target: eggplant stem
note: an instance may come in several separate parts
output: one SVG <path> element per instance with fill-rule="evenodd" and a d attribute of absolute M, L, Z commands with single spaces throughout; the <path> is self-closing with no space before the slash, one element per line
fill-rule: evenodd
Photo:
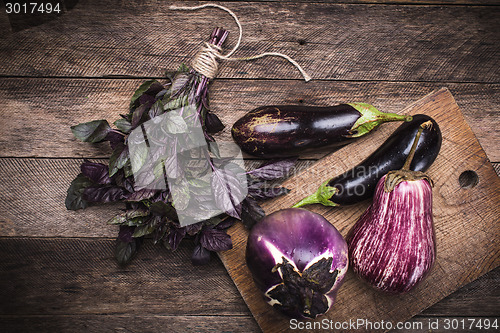
<path fill-rule="evenodd" d="M 414 140 L 408 156 L 401 170 L 410 170 L 410 166 L 415 154 L 416 148 L 421 135 L 424 129 L 429 129 L 432 127 L 432 123 L 430 120 L 421 124 L 418 130 Z"/>
<path fill-rule="evenodd" d="M 388 122 L 402 121 L 407 122 L 411 121 L 414 117 L 407 115 L 401 115 L 394 113 L 384 113 L 380 111 L 373 106 L 369 104 L 363 103 L 348 103 L 348 105 L 352 106 L 360 113 L 360 117 L 355 123 L 350 130 L 350 135 L 347 137 L 353 138 L 360 137 L 368 133 L 379 126 L 383 123 Z"/>
<path fill-rule="evenodd" d="M 327 180 L 320 186 L 316 192 L 306 197 L 298 202 L 291 207 L 294 208 L 298 208 L 306 205 L 319 203 L 325 206 L 335 207 L 339 205 L 330 200 L 334 194 L 338 193 L 338 189 L 334 187 L 328 186 L 329 180 Z"/>
<path fill-rule="evenodd" d="M 427 180 L 432 186 L 433 184 L 432 180 L 424 173 L 420 171 L 414 171 L 410 170 L 410 165 L 412 161 L 415 154 L 416 148 L 421 135 L 424 129 L 429 129 L 433 126 L 431 121 L 426 121 L 420 125 L 414 140 L 408 156 L 402 169 L 398 170 L 394 170 L 387 173 L 384 183 L 384 191 L 388 193 L 392 192 L 401 182 L 406 181 L 414 181 L 418 180 L 423 179 Z"/>

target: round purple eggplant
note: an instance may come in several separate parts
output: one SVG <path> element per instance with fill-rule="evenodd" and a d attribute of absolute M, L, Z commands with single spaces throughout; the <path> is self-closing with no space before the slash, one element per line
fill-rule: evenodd
<path fill-rule="evenodd" d="M 334 303 L 337 292 L 342 284 L 346 272 L 348 268 L 348 248 L 346 242 L 336 228 L 320 215 L 304 209 L 290 208 L 275 212 L 265 217 L 253 227 L 249 235 L 246 250 L 246 262 L 251 273 L 254 281 L 263 294 L 268 303 L 289 317 L 301 319 L 306 318 L 314 318 L 327 312 Z"/>
<path fill-rule="evenodd" d="M 395 121 L 410 121 L 413 117 L 391 113 L 382 113 L 371 105 L 363 103 L 352 103 L 326 107 L 316 107 L 300 105 L 288 105 L 266 106 L 260 107 L 249 112 L 235 123 L 232 128 L 232 134 L 233 138 L 243 151 L 249 154 L 266 158 L 287 157 L 296 156 L 306 151 L 326 147 L 339 147 L 353 141 L 353 139 L 367 134 L 384 122 Z"/>

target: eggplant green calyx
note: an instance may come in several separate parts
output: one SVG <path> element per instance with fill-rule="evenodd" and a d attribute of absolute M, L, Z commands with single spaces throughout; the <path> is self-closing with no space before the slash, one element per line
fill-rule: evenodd
<path fill-rule="evenodd" d="M 325 294 L 329 292 L 335 283 L 339 270 L 330 271 L 333 262 L 333 258 L 323 258 L 308 268 L 301 272 L 284 257 L 282 257 L 282 262 L 277 264 L 272 271 L 279 271 L 282 281 L 281 283 L 273 286 L 265 293 L 272 300 L 275 307 L 282 307 L 285 312 L 293 312 L 296 308 L 300 309 L 301 315 L 310 318 L 315 318 L 319 315 L 327 312 L 330 306 L 329 302 Z"/>
<path fill-rule="evenodd" d="M 398 184 L 404 181 L 410 181 L 425 180 L 429 182 L 431 186 L 433 186 L 433 182 L 431 178 L 427 175 L 421 171 L 401 170 L 396 170 L 388 173 L 384 182 L 384 191 L 387 193 L 391 192 L 395 189 Z"/>
<path fill-rule="evenodd" d="M 328 184 L 330 180 L 328 180 L 321 184 L 317 191 L 311 195 L 299 201 L 299 202 L 292 206 L 292 208 L 298 208 L 306 205 L 318 203 L 327 206 L 335 207 L 339 205 L 329 200 L 338 192 L 338 189 L 334 187 L 329 186 Z"/>
<path fill-rule="evenodd" d="M 432 121 L 426 121 L 420 125 L 414 140 L 408 156 L 402 168 L 403 169 L 391 171 L 388 173 L 384 182 L 384 192 L 388 193 L 393 191 L 397 185 L 404 181 L 410 181 L 425 180 L 429 182 L 431 186 L 433 186 L 433 182 L 431 178 L 426 174 L 420 171 L 413 171 L 409 169 L 414 156 L 417 145 L 423 130 L 432 128 Z"/>
<path fill-rule="evenodd" d="M 366 103 L 348 103 L 348 105 L 353 106 L 359 113 L 360 111 L 361 116 L 355 123 L 350 130 L 350 135 L 347 137 L 354 138 L 360 137 L 368 133 L 383 123 L 387 122 L 398 121 L 403 121 L 408 122 L 412 120 L 412 116 L 406 115 L 401 115 L 393 113 L 385 113 L 381 112 L 371 105 Z"/>

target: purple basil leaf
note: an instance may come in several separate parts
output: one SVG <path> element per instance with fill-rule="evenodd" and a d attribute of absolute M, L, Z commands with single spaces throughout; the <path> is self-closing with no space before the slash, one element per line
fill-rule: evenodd
<path fill-rule="evenodd" d="M 185 91 L 188 87 L 190 80 L 192 76 L 188 73 L 178 72 L 175 76 L 172 81 L 171 88 L 171 95 L 174 96 L 178 96 Z"/>
<path fill-rule="evenodd" d="M 171 250 L 174 251 L 177 249 L 180 243 L 185 236 L 186 234 L 186 229 L 182 227 L 183 228 L 178 228 L 174 226 L 171 226 L 171 227 L 168 234 L 167 240 Z"/>
<path fill-rule="evenodd" d="M 146 94 L 153 96 L 155 96 L 161 91 L 165 88 L 164 87 L 160 82 L 156 81 L 152 83 L 149 88 L 145 93 Z"/>
<path fill-rule="evenodd" d="M 127 178 L 124 171 L 123 170 L 119 170 L 114 176 L 113 178 L 112 178 L 117 185 L 123 188 L 129 192 L 129 193 L 133 193 L 134 192 L 133 181 L 131 178 Z M 129 200 L 132 201 L 141 201 L 139 200 Z"/>
<path fill-rule="evenodd" d="M 133 129 L 135 128 L 143 122 L 143 117 L 146 113 L 147 116 L 147 112 L 152 104 L 153 103 L 148 103 L 146 104 L 142 104 L 133 111 L 131 124 Z"/>
<path fill-rule="evenodd" d="M 151 87 L 155 84 L 159 84 L 158 81 L 154 80 L 150 80 L 143 83 L 139 87 L 134 93 L 131 99 L 130 106 L 131 111 L 134 106 L 138 105 L 138 99 L 144 94 L 148 92 L 149 92 L 150 87 Z"/>
<path fill-rule="evenodd" d="M 118 170 L 123 168 L 129 159 L 129 151 L 127 146 L 122 143 L 120 143 L 114 148 L 113 152 L 110 157 L 109 164 L 109 175 L 112 176 L 117 173 Z"/>
<path fill-rule="evenodd" d="M 101 163 L 97 163 L 86 160 L 85 159 L 80 168 L 83 175 L 90 179 L 93 182 L 99 184 L 111 184 L 111 179 L 108 172 L 108 166 Z"/>
<path fill-rule="evenodd" d="M 249 175 L 247 175 L 247 186 L 249 190 L 252 189 L 257 189 L 263 187 L 265 187 L 267 183 L 266 181 L 257 180 L 255 179 Z"/>
<path fill-rule="evenodd" d="M 84 189 L 83 196 L 84 200 L 91 202 L 102 202 L 102 203 L 119 201 L 124 198 L 124 190 L 123 188 L 111 185 L 101 185 L 99 186 L 91 186 Z"/>
<path fill-rule="evenodd" d="M 124 242 L 119 239 L 118 238 L 115 250 L 115 256 L 119 265 L 124 266 L 128 264 L 136 253 L 138 248 L 138 245 L 137 240 L 134 239 L 132 242 Z"/>
<path fill-rule="evenodd" d="M 136 238 L 142 237 L 150 234 L 154 232 L 154 226 L 153 226 L 148 223 L 143 225 L 137 226 L 134 232 L 133 237 Z"/>
<path fill-rule="evenodd" d="M 164 161 L 164 166 L 166 174 L 169 178 L 181 178 L 184 173 L 182 160 L 179 158 L 181 154 L 177 154 L 174 149 L 171 150 L 173 150 L 169 155 Z"/>
<path fill-rule="evenodd" d="M 155 98 L 156 100 L 161 99 L 169 92 L 169 89 L 163 89 L 155 95 Z"/>
<path fill-rule="evenodd" d="M 228 250 L 232 248 L 232 244 L 231 237 L 223 230 L 218 229 L 211 227 L 204 227 L 201 233 L 200 242 L 201 245 L 208 250 L 216 252 Z"/>
<path fill-rule="evenodd" d="M 147 199 L 149 199 L 155 195 L 158 190 L 154 189 L 149 189 L 145 188 L 138 191 L 134 192 L 127 196 L 126 200 L 129 201 L 141 201 Z"/>
<path fill-rule="evenodd" d="M 132 127 L 131 123 L 126 119 L 124 118 L 120 118 L 114 122 L 114 124 L 117 128 L 120 131 L 127 134 L 131 132 Z"/>
<path fill-rule="evenodd" d="M 146 166 L 146 167 L 141 168 L 138 173 L 134 174 L 133 173 L 135 183 L 134 184 L 134 188 L 136 191 L 147 188 L 156 188 L 156 185 L 164 184 L 164 180 L 163 179 L 159 179 L 155 176 L 154 171 L 154 169 L 150 168 Z M 129 163 L 125 164 L 126 165 Z"/>
<path fill-rule="evenodd" d="M 110 143 L 111 148 L 114 149 L 120 144 L 123 144 L 124 142 L 124 135 L 119 132 L 113 130 L 109 132 L 108 133 L 105 138 L 105 141 L 109 141 Z"/>
<path fill-rule="evenodd" d="M 236 219 L 228 217 L 230 218 L 227 218 L 216 225 L 215 228 L 221 230 L 225 230 L 232 226 L 235 222 L 235 220 Z"/>
<path fill-rule="evenodd" d="M 121 225 L 119 229 L 118 239 L 123 242 L 129 243 L 134 241 L 133 234 L 136 227 L 126 226 Z"/>
<path fill-rule="evenodd" d="M 147 94 L 143 94 L 139 99 L 138 101 L 140 105 L 152 105 L 155 101 L 155 97 Z"/>
<path fill-rule="evenodd" d="M 210 260 L 210 251 L 206 249 L 202 246 L 199 243 L 195 248 L 193 252 L 191 260 L 193 265 L 197 266 L 202 265 L 208 264 Z"/>
<path fill-rule="evenodd" d="M 229 215 L 239 219 L 241 212 L 241 204 L 240 199 L 242 196 L 242 187 L 238 178 L 233 173 L 231 170 L 214 169 L 211 178 L 211 184 L 217 207 L 221 209 Z"/>
<path fill-rule="evenodd" d="M 263 200 L 272 198 L 286 194 L 287 194 L 291 191 L 290 190 L 284 187 L 261 187 L 253 188 L 249 187 L 248 190 L 248 195 L 257 200 Z"/>
<path fill-rule="evenodd" d="M 164 106 L 161 100 L 157 100 L 151 107 L 149 110 L 149 116 L 151 119 L 160 115 L 164 113 Z"/>
<path fill-rule="evenodd" d="M 246 227 L 250 229 L 265 216 L 265 212 L 256 201 L 248 197 L 242 202 L 242 209 L 241 220 Z"/>
<path fill-rule="evenodd" d="M 110 126 L 106 120 L 96 120 L 85 123 L 83 123 L 70 127 L 75 137 L 81 140 L 81 141 L 95 143 L 103 141 L 111 130 Z"/>
<path fill-rule="evenodd" d="M 221 120 L 220 120 L 216 114 L 209 112 L 207 112 L 205 120 L 206 130 L 207 128 L 208 133 L 214 134 L 219 132 L 222 131 L 225 127 Z"/>
<path fill-rule="evenodd" d="M 197 234 L 201 229 L 203 225 L 202 221 L 197 223 L 191 224 L 186 226 L 185 228 L 188 235 L 193 236 Z"/>
<path fill-rule="evenodd" d="M 149 211 L 153 214 L 159 216 L 163 216 L 175 221 L 176 220 L 178 219 L 175 209 L 171 205 L 161 201 L 159 201 L 152 203 L 149 207 Z"/>
<path fill-rule="evenodd" d="M 153 222 L 156 226 L 153 236 L 153 240 L 155 244 L 163 240 L 164 242 L 166 239 L 167 232 L 169 228 L 169 226 L 165 223 L 165 219 L 159 216 L 154 216 L 151 218 L 155 221 Z"/>
<path fill-rule="evenodd" d="M 68 210 L 76 210 L 85 208 L 89 206 L 89 202 L 84 199 L 83 196 L 85 189 L 93 184 L 91 180 L 80 173 L 71 183 L 71 184 L 67 191 L 67 195 L 65 201 L 65 205 Z"/>
<path fill-rule="evenodd" d="M 295 164 L 297 158 L 289 158 L 291 159 L 278 160 L 274 160 L 266 163 L 258 168 L 247 173 L 257 178 L 264 180 L 273 180 L 285 177 Z"/>

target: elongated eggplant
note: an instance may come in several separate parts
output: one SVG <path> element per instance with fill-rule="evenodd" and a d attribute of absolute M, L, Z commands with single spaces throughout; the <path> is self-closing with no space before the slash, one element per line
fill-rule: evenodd
<path fill-rule="evenodd" d="M 232 134 L 233 138 L 243 151 L 249 154 L 266 158 L 297 156 L 305 151 L 317 148 L 340 146 L 347 144 L 355 138 L 362 136 L 370 132 L 384 122 L 397 121 L 411 121 L 411 116 L 401 115 L 381 112 L 371 105 L 363 103 L 351 103 L 327 107 L 316 107 L 295 105 L 269 106 L 261 107 L 251 111 L 237 121 L 232 128 Z"/>
<path fill-rule="evenodd" d="M 377 181 L 390 171 L 402 168 L 407 158 L 412 146 L 414 138 L 422 123 L 431 121 L 433 126 L 424 130 L 418 143 L 413 160 L 410 166 L 412 170 L 424 172 L 431 166 L 440 151 L 442 136 L 438 125 L 429 115 L 414 115 L 412 121 L 403 123 L 378 149 L 358 165 L 346 172 L 332 179 L 325 181 L 316 192 L 297 203 L 292 207 L 301 207 L 308 204 L 319 203 L 326 206 L 341 206 L 354 204 L 373 197 Z"/>
<path fill-rule="evenodd" d="M 426 173 L 413 171 L 409 169 L 412 153 L 401 170 L 392 171 L 382 177 L 378 183 L 373 202 L 356 223 L 349 233 L 347 238 L 350 262 L 354 272 L 361 278 L 377 289 L 392 293 L 404 293 L 410 291 L 421 281 L 425 278 L 432 268 L 436 255 L 436 250 L 432 211 L 432 181 Z M 418 141 L 420 132 L 416 134 L 414 147 Z M 422 126 L 429 126 L 432 122 L 427 122 Z"/>

